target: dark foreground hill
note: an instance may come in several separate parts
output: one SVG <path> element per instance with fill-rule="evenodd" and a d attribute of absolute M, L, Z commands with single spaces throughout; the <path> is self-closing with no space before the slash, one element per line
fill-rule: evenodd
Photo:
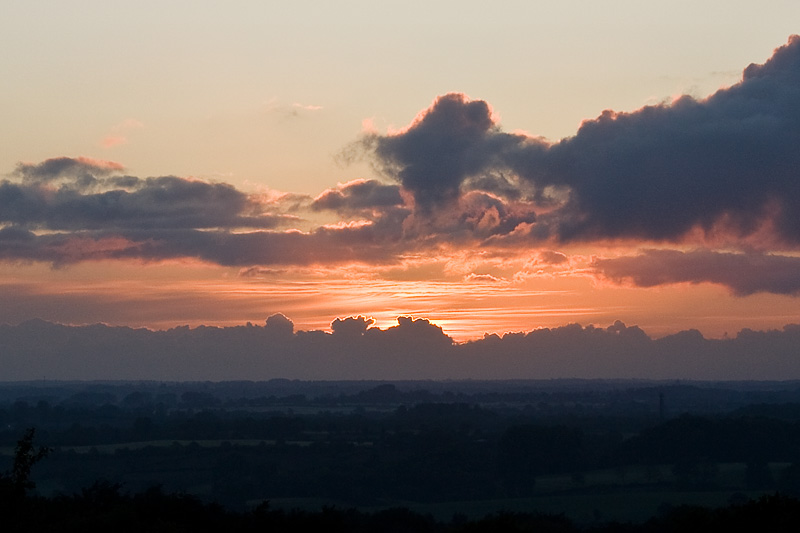
<path fill-rule="evenodd" d="M 121 514 L 150 531 L 157 527 L 136 522 L 158 514 L 152 507 L 189 510 L 210 525 L 219 518 L 249 525 L 258 520 L 340 520 L 352 531 L 389 516 L 434 528 L 478 527 L 477 523 L 512 524 L 547 521 L 552 527 L 591 529 L 614 522 L 651 526 L 682 509 L 706 520 L 726 520 L 716 508 L 738 513 L 776 495 L 787 509 L 800 493 L 800 394 L 796 383 L 682 383 L 613 381 L 503 382 L 280 382 L 178 383 L 132 382 L 100 383 L 19 383 L 0 386 L 0 472 L 18 480 L 16 494 L 2 498 L 9 517 L 71 523 L 69 512 L 91 517 L 96 512 Z M 29 443 L 29 468 L 17 468 L 18 440 L 35 426 L 37 444 Z M 37 457 L 39 443 L 51 449 L 46 457 Z M 42 526 L 33 530 L 59 530 Z"/>

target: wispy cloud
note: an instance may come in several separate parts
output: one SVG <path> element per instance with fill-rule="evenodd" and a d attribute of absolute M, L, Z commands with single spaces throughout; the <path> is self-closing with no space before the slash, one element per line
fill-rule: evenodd
<path fill-rule="evenodd" d="M 131 130 L 139 129 L 144 127 L 143 123 L 135 119 L 129 118 L 113 126 L 107 135 L 102 139 L 100 143 L 103 148 L 111 148 L 128 143 L 128 135 Z"/>
<path fill-rule="evenodd" d="M 296 102 L 290 103 L 281 102 L 277 97 L 271 97 L 265 104 L 263 108 L 266 112 L 287 118 L 295 118 L 322 111 L 324 107 L 320 105 Z"/>
<path fill-rule="evenodd" d="M 307 111 L 319 111 L 323 109 L 323 106 L 310 104 L 303 104 L 295 102 L 292 105 L 293 108 L 302 110 Z"/>

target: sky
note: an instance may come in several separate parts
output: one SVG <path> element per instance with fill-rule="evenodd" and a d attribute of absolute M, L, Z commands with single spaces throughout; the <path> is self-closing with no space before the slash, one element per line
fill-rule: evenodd
<path fill-rule="evenodd" d="M 619 320 L 658 338 L 694 328 L 708 338 L 723 339 L 744 329 L 769 330 L 800 322 L 800 38 L 800 4 L 794 1 L 679 1 L 663 4 L 636 1 L 482 2 L 341 2 L 3 2 L 0 37 L 0 324 L 16 324 L 36 318 L 69 325 L 103 324 L 161 329 L 179 326 L 260 324 L 280 312 L 299 330 L 330 330 L 335 319 L 362 316 L 374 327 L 389 328 L 401 315 L 428 320 L 458 342 L 499 334 L 578 324 L 607 327 Z"/>

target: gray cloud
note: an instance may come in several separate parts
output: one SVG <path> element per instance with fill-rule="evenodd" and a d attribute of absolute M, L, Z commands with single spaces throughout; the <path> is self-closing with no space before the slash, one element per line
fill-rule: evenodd
<path fill-rule="evenodd" d="M 21 182 L 6 179 L 0 182 L 0 223 L 20 225 L 33 229 L 60 230 L 82 230 L 120 228 L 199 228 L 274 227 L 280 223 L 281 217 L 265 213 L 264 208 L 249 196 L 230 185 L 222 183 L 211 183 L 172 176 L 153 177 L 142 179 L 133 176 L 109 175 L 122 169 L 118 163 L 80 158 L 59 157 L 47 160 L 39 164 L 19 164 L 14 175 L 21 178 Z"/>
<path fill-rule="evenodd" d="M 716 283 L 727 287 L 735 294 L 741 296 L 762 292 L 792 295 L 800 295 L 800 257 L 771 255 L 756 253 L 723 253 L 704 250 L 685 252 L 670 250 L 648 250 L 640 255 L 596 260 L 593 265 L 595 270 L 607 278 L 617 282 L 629 281 L 638 286 L 647 287 L 675 283 Z"/>
<path fill-rule="evenodd" d="M 332 210 L 348 214 L 365 210 L 380 209 L 391 207 L 402 206 L 404 202 L 397 185 L 386 185 L 374 180 L 355 180 L 324 191 L 311 203 L 311 208 L 315 210 Z"/>
<path fill-rule="evenodd" d="M 38 164 L 28 163 L 22 163 L 18 164 L 14 174 L 22 178 L 24 182 L 45 183 L 65 178 L 72 178 L 79 182 L 90 184 L 94 182 L 97 176 L 103 176 L 123 170 L 123 166 L 115 162 L 82 157 L 76 158 L 64 157 L 50 158 Z"/>
<path fill-rule="evenodd" d="M 109 184 L 124 184 L 125 188 L 89 192 L 71 182 L 58 188 L 46 187 L 39 184 L 14 183 L 7 180 L 0 182 L 0 223 L 14 224 L 33 229 L 62 230 L 75 230 L 145 228 L 233 228 L 242 227 L 271 228 L 281 224 L 286 217 L 265 213 L 245 194 L 226 184 L 208 183 L 169 176 L 141 179 L 131 177 L 109 180 Z"/>

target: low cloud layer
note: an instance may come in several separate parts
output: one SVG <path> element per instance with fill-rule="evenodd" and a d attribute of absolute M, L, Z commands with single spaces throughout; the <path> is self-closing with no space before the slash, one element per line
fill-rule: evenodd
<path fill-rule="evenodd" d="M 6 380 L 73 379 L 89 380 L 146 379 L 160 380 L 311 379 L 500 379 L 607 378 L 727 380 L 780 379 L 800 379 L 800 361 L 795 355 L 800 338 L 800 325 L 764 332 L 744 330 L 729 339 L 709 340 L 693 329 L 655 340 L 639 328 L 618 322 L 606 328 L 576 325 L 499 336 L 490 334 L 478 341 L 457 344 L 438 326 L 423 319 L 400 317 L 396 326 L 383 329 L 372 327 L 372 319 L 361 316 L 336 319 L 331 326 L 332 331 L 295 331 L 291 320 L 282 315 L 273 315 L 261 326 L 174 328 L 163 332 L 101 325 L 69 327 L 36 320 L 13 326 L 0 326 L 0 363 Z"/>
<path fill-rule="evenodd" d="M 10 260 L 44 261 L 59 266 L 87 260 L 115 260 L 126 259 L 150 261 L 190 258 L 223 266 L 273 265 L 294 264 L 332 264 L 356 261 L 378 264 L 391 261 L 396 252 L 390 245 L 376 245 L 372 226 L 330 228 L 322 227 L 308 234 L 296 231 L 279 232 L 255 231 L 240 233 L 221 230 L 201 231 L 196 229 L 136 230 L 37 234 L 33 232 L 13 227 L 0 229 L 0 259 Z"/>

